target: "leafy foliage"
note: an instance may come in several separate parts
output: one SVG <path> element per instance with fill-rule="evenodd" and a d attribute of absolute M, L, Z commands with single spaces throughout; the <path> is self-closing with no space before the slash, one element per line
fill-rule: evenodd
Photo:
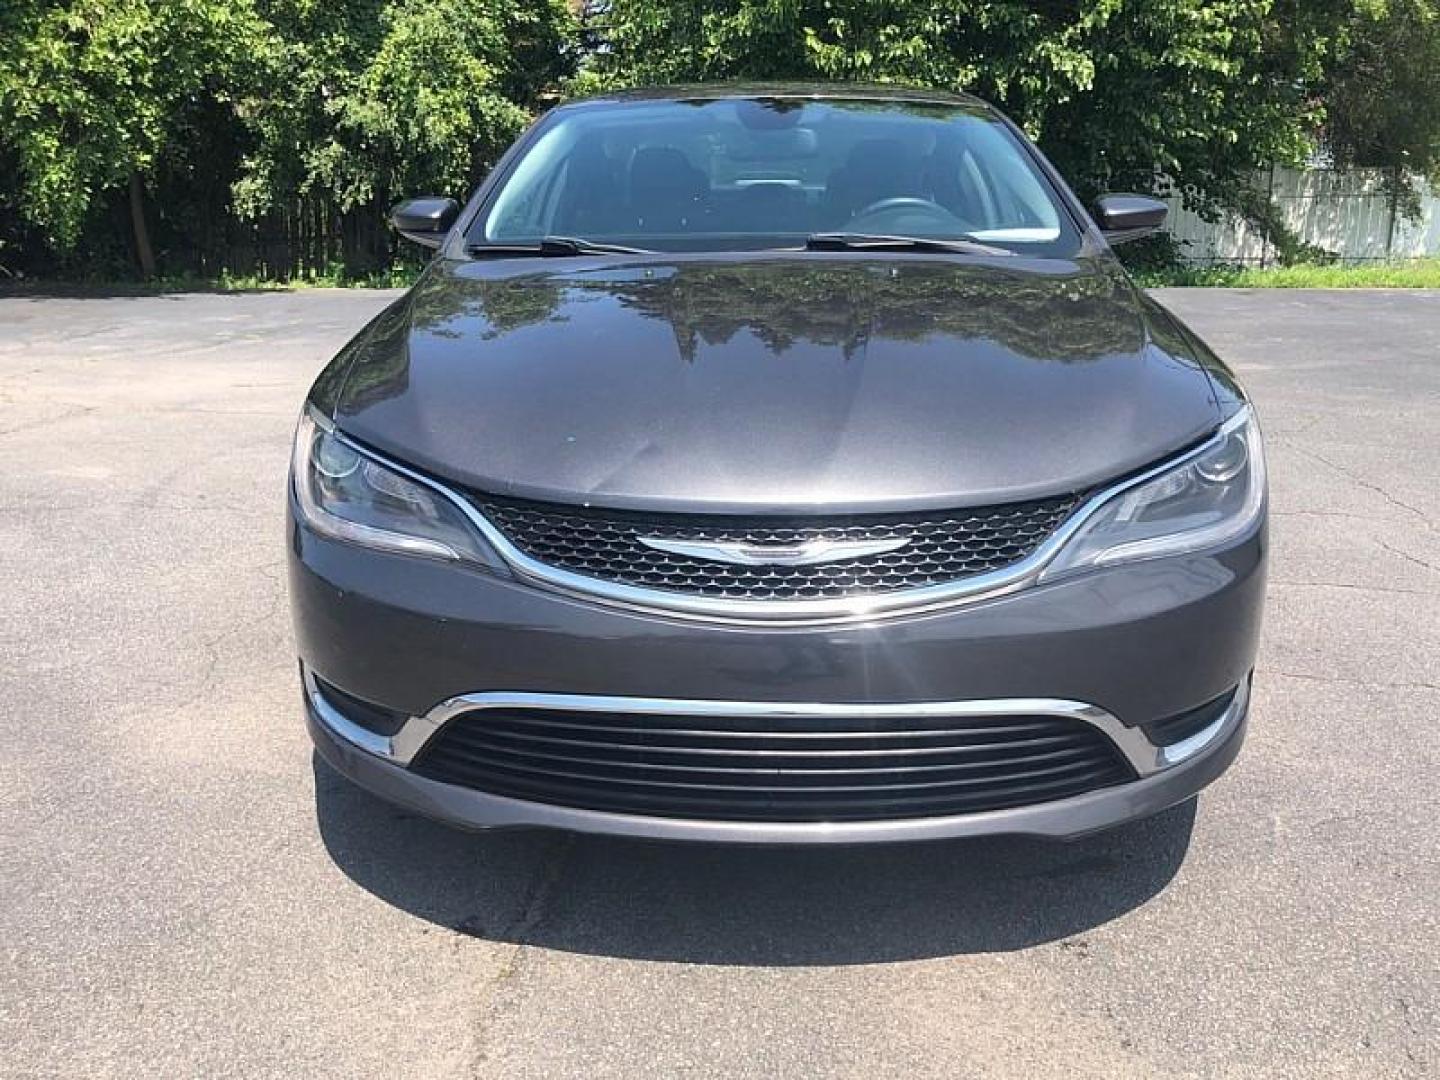
<path fill-rule="evenodd" d="M 464 194 L 567 78 L 573 92 L 621 85 L 730 78 L 855 80 L 973 91 L 1001 106 L 1034 136 L 1085 198 L 1103 190 L 1174 185 L 1204 214 L 1235 208 L 1279 234 L 1268 200 L 1250 183 L 1257 166 L 1301 162 L 1322 130 L 1340 162 L 1384 167 L 1403 193 L 1405 170 L 1440 171 L 1440 110 L 1421 107 L 1440 93 L 1440 26 L 1436 0 L 604 0 L 582 36 L 568 0 L 5 0 L 0 5 L 0 270 L 111 276 L 134 261 L 153 235 L 157 269 L 169 274 L 364 275 L 391 265 L 398 252 L 383 224 L 383 209 L 400 194 Z M 591 53 L 574 79 L 582 41 Z"/>
<path fill-rule="evenodd" d="M 597 57 L 590 78 L 598 85 L 736 78 L 852 79 L 973 92 L 996 103 L 1025 127 L 1085 197 L 1106 189 L 1151 189 L 1158 174 L 1173 178 L 1191 203 L 1207 211 L 1223 206 L 1253 208 L 1250 174 L 1270 162 L 1299 163 L 1308 151 L 1318 109 L 1309 91 L 1334 43 L 1332 27 L 1348 7 L 1346 0 L 1075 0 L 1066 4 L 1020 0 L 823 0 L 615 0 L 602 18 L 611 49 Z"/>
<path fill-rule="evenodd" d="M 278 0 L 272 11 L 279 42 L 272 64 L 273 83 L 295 88 L 292 94 L 256 96 L 246 118 L 259 137 L 255 151 L 246 158 L 238 188 L 240 210 L 252 214 L 265 211 L 294 193 L 324 192 L 342 212 L 397 192 L 463 192 L 486 170 L 526 124 L 537 97 L 566 71 L 564 47 L 569 31 L 569 10 L 556 0 L 404 0 L 391 4 L 330 4 L 312 0 Z"/>
<path fill-rule="evenodd" d="M 1143 287 L 1178 286 L 1215 286 L 1239 288 L 1368 288 L 1411 288 L 1440 289 L 1440 259 L 1420 259 L 1389 263 L 1373 263 L 1353 265 L 1325 265 L 1305 264 L 1267 268 L 1236 266 L 1174 267 L 1163 270 L 1139 271 L 1134 277 Z"/>
<path fill-rule="evenodd" d="M 236 85 L 243 85 L 266 28 L 249 0 L 82 0 L 64 5 L 34 0 L 9 0 L 0 19 L 0 39 L 7 43 L 0 55 L 0 140 L 12 156 L 21 184 L 23 214 L 59 247 L 74 245 L 96 196 L 137 174 L 148 175 L 187 156 L 187 131 L 201 121 L 203 101 L 226 102 Z"/>
<path fill-rule="evenodd" d="M 1440 4 L 1433 0 L 1373 0 L 1363 5 L 1346 47 L 1330 71 L 1325 97 L 1327 105 L 1326 142 L 1339 164 L 1385 169 L 1401 208 L 1414 215 L 1419 209 L 1412 177 L 1418 173 L 1440 183 Z"/>
<path fill-rule="evenodd" d="M 561 0 L 11 0 L 0 9 L 0 201 L 14 208 L 0 215 L 11 241 L 64 253 L 88 235 L 100 240 L 124 221 L 126 189 L 135 177 L 162 211 L 161 233 L 202 256 L 172 269 L 204 270 L 206 254 L 223 269 L 323 270 L 338 261 L 362 270 L 390 260 L 382 210 L 396 195 L 426 190 L 463 195 L 531 118 L 541 95 L 572 69 L 573 15 Z M 272 263 L 268 239 L 278 232 L 281 257 Z M 249 251 L 251 263 L 236 267 L 233 254 Z"/>

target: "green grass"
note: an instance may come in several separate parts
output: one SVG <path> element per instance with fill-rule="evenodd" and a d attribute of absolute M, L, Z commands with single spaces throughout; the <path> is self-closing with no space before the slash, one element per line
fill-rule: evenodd
<path fill-rule="evenodd" d="M 1421 259 L 1408 261 L 1343 266 L 1307 264 L 1261 269 L 1249 267 L 1225 266 L 1136 271 L 1134 275 L 1138 283 L 1146 287 L 1169 286 L 1202 286 L 1244 288 L 1304 288 L 1327 289 L 1366 288 L 1440 288 L 1440 259 Z"/>
<path fill-rule="evenodd" d="M 1133 277 L 1144 287 L 1183 286 L 1199 287 L 1343 289 L 1352 288 L 1440 288 L 1440 258 L 1350 266 L 1305 264 L 1263 269 L 1233 266 L 1133 270 Z M 336 271 L 281 278 L 258 275 L 224 274 L 215 279 L 185 276 L 159 278 L 151 281 L 18 281 L 0 278 L 0 294 L 80 295 L 100 293 L 111 295 L 144 295 L 185 292 L 238 292 L 287 291 L 311 288 L 405 288 L 413 283 L 419 272 L 419 267 L 402 265 L 360 276 L 346 276 Z"/>
<path fill-rule="evenodd" d="M 347 276 L 337 271 L 305 274 L 282 278 L 256 274 L 222 274 L 216 278 L 190 275 L 161 276 L 147 281 L 91 279 L 22 279 L 0 278 L 0 295 L 84 296 L 97 295 L 152 295 L 191 292 L 211 292 L 230 293 L 291 291 L 314 288 L 405 288 L 413 284 L 420 271 L 419 267 L 401 265 L 363 275 Z"/>
<path fill-rule="evenodd" d="M 212 284 L 216 288 L 228 291 L 288 290 L 314 288 L 406 288 L 413 284 L 420 271 L 419 267 L 401 265 L 357 276 L 347 276 L 337 271 L 314 273 L 281 280 L 257 275 L 223 275 Z"/>

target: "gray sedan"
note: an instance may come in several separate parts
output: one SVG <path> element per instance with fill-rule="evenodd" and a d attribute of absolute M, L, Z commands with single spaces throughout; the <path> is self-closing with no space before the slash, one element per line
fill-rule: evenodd
<path fill-rule="evenodd" d="M 289 495 L 290 576 L 307 721 L 318 750 L 345 776 L 393 801 L 461 827 L 543 827 L 667 838 L 763 843 L 887 841 L 1004 833 L 1075 837 L 1183 802 L 1223 772 L 1242 745 L 1263 599 L 1267 540 L 1265 459 L 1254 412 L 1229 371 L 1182 323 L 1134 288 L 1110 247 L 1158 227 L 1165 206 L 1140 195 L 1106 195 L 1087 211 L 1021 132 L 987 105 L 966 97 L 847 87 L 781 87 L 634 92 L 557 107 L 519 140 L 463 209 L 446 198 L 413 199 L 393 211 L 396 228 L 437 252 L 416 286 L 364 329 L 318 377 L 298 425 Z"/>

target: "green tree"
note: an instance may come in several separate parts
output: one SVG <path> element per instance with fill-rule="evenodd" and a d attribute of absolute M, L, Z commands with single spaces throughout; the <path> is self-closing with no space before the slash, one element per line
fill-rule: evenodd
<path fill-rule="evenodd" d="M 573 64 L 574 18 L 564 0 L 0 0 L 0 256 L 24 265 L 65 268 L 65 252 L 76 252 L 70 265 L 94 270 L 107 250 L 124 249 L 149 276 L 170 251 L 167 269 L 292 271 L 380 265 L 392 256 L 383 210 L 396 195 L 428 191 L 462 194 L 482 176 Z"/>
<path fill-rule="evenodd" d="M 1373 0 L 1363 5 L 1351 31 L 1347 45 L 1330 70 L 1324 98 L 1326 106 L 1326 142 L 1339 164 L 1383 169 L 1399 209 L 1414 215 L 1420 209 L 1413 177 L 1420 174 L 1440 184 L 1440 4 L 1433 0 Z"/>
<path fill-rule="evenodd" d="M 396 3 L 324 3 L 317 0 L 273 0 L 265 6 L 284 45 L 274 54 L 267 84 L 289 88 L 287 93 L 260 92 L 246 107 L 245 118 L 255 140 L 234 189 L 239 212 L 255 217 L 302 200 L 331 220 L 361 207 L 377 217 L 396 195 L 428 192 L 463 195 L 484 173 L 531 118 L 541 95 L 571 69 L 565 46 L 574 29 L 571 13 L 562 0 L 402 0 Z"/>
<path fill-rule="evenodd" d="M 186 156 L 190 146 L 184 134 L 207 104 L 227 102 L 241 70 L 265 49 L 266 27 L 249 0 L 81 0 L 65 4 L 9 0 L 0 22 L 0 140 L 12 155 L 18 183 L 13 197 L 23 215 L 57 248 L 73 247 L 96 201 L 119 187 L 127 192 L 135 252 L 143 273 L 151 276 L 157 268 L 146 211 L 146 186 L 162 167 Z"/>
<path fill-rule="evenodd" d="M 1001 107 L 1024 126 L 1086 198 L 1108 189 L 1150 189 L 1167 176 L 1199 210 L 1211 214 L 1227 206 L 1264 219 L 1267 208 L 1250 181 L 1256 169 L 1277 162 L 1299 163 L 1308 151 L 1319 112 L 1312 92 L 1351 0 L 850 0 L 614 0 L 596 22 L 608 47 L 596 56 L 586 79 L 593 85 L 737 78 L 816 78 L 889 82 L 976 93 Z"/>

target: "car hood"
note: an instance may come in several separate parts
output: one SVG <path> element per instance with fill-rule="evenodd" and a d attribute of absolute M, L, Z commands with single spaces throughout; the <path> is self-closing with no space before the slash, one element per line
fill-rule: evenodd
<path fill-rule="evenodd" d="M 439 261 L 354 344 L 334 405 L 336 422 L 349 435 L 424 471 L 496 495 L 599 506 L 717 512 L 954 508 L 1083 490 L 1153 462 L 1205 436 L 1222 418 L 1216 389 L 1192 341 L 1105 257 L 1075 262 L 811 253 L 718 258 Z"/>

